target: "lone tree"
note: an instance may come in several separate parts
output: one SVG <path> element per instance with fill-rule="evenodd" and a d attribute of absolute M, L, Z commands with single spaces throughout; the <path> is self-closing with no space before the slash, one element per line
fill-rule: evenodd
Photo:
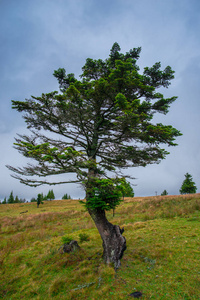
<path fill-rule="evenodd" d="M 194 182 L 193 183 L 193 179 L 192 176 L 188 173 L 185 174 L 185 179 L 182 184 L 180 191 L 179 189 L 180 193 L 181 194 L 185 194 L 196 193 L 197 188 Z"/>
<path fill-rule="evenodd" d="M 7 203 L 12 204 L 14 203 L 14 200 L 13 191 L 12 191 L 9 196 L 8 201 L 7 199 Z"/>
<path fill-rule="evenodd" d="M 43 195 L 41 192 L 39 195 L 38 193 L 37 200 L 37 208 L 39 208 L 39 205 L 42 204 L 43 204 Z"/>
<path fill-rule="evenodd" d="M 177 97 L 165 98 L 158 90 L 163 87 L 167 88 L 174 77 L 174 72 L 168 65 L 163 71 L 159 62 L 150 67 L 144 68 L 143 74 L 139 74 L 139 68 L 136 63 L 142 48 L 134 48 L 124 54 L 120 52 L 120 46 L 114 42 L 108 58 L 104 60 L 100 59 L 96 60 L 88 58 L 82 69 L 82 74 L 79 81 L 73 74 L 66 74 L 65 69 L 61 68 L 53 72 L 59 83 L 60 92 L 55 91 L 36 97 L 32 96 L 24 101 L 12 101 L 12 107 L 18 111 L 24 113 L 23 117 L 30 131 L 30 135 L 19 135 L 16 139 L 15 148 L 26 157 L 36 160 L 36 164 L 29 164 L 24 167 L 15 168 L 11 166 L 7 167 L 15 173 L 13 177 L 30 186 L 75 182 L 84 184 L 86 194 L 86 207 L 96 226 L 103 241 L 103 255 L 106 263 L 114 263 L 115 269 L 119 267 L 121 258 L 126 247 L 126 239 L 122 235 L 123 229 L 116 225 L 111 224 L 106 217 L 106 210 L 113 209 L 120 203 L 118 188 L 121 170 L 130 167 L 146 166 L 147 164 L 158 163 L 169 153 L 161 147 L 163 143 L 171 147 L 175 145 L 175 138 L 182 134 L 171 126 L 153 122 L 153 116 L 157 113 L 166 114 L 171 103 L 175 101 Z M 76 178 L 59 182 L 48 181 L 48 176 L 62 174 L 65 173 L 74 173 Z M 109 194 L 104 193 L 105 188 Z"/>
<path fill-rule="evenodd" d="M 168 194 L 167 190 L 165 190 L 161 193 L 161 197 L 162 196 L 168 195 Z"/>

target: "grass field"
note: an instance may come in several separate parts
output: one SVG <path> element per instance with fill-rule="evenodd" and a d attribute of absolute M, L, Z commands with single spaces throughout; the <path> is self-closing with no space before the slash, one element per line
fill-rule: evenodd
<path fill-rule="evenodd" d="M 68 200 L 47 201 L 37 209 L 36 203 L 14 204 L 0 205 L 0 299 L 131 299 L 130 294 L 139 291 L 143 294 L 141 299 L 200 299 L 200 194 L 180 196 L 163 196 L 139 198 L 127 198 L 116 210 L 114 218 L 111 212 L 107 214 L 110 222 L 125 228 L 124 235 L 127 241 L 127 248 L 121 261 L 121 268 L 115 273 L 113 267 L 104 265 L 102 258 L 102 243 L 99 235 L 89 215 L 78 201 Z M 62 239 L 66 235 L 78 241 L 81 249 L 73 253 L 63 253 L 59 249 L 62 245 Z M 89 235 L 89 240 L 80 242 L 79 234 L 85 234 Z"/>

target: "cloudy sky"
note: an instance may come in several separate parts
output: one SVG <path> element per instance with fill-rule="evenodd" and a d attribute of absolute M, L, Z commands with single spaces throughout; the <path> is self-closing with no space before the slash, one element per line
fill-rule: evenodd
<path fill-rule="evenodd" d="M 200 0 L 72 0 L 0 0 L 0 143 L 0 199 L 8 197 L 11 191 L 19 197 L 29 199 L 41 192 L 46 193 L 51 187 L 46 186 L 38 188 L 26 187 L 10 176 L 10 172 L 4 165 L 22 166 L 26 164 L 26 160 L 12 147 L 16 133 L 25 133 L 26 128 L 21 114 L 11 109 L 11 99 L 20 100 L 58 89 L 57 81 L 52 75 L 55 69 L 64 67 L 68 73 L 75 73 L 78 77 L 87 57 L 106 59 L 114 42 L 118 42 L 123 53 L 134 47 L 143 47 L 138 63 L 142 72 L 145 66 L 151 66 L 156 62 L 160 61 L 163 69 L 169 64 L 175 72 L 175 78 L 169 88 L 164 91 L 165 96 L 178 96 L 178 100 L 172 104 L 170 111 L 166 116 L 161 115 L 157 121 L 172 125 L 184 134 L 176 140 L 180 146 L 169 148 L 170 155 L 158 165 L 151 165 L 147 167 L 130 169 L 127 173 L 138 179 L 133 180 L 135 196 L 147 196 L 159 194 L 165 189 L 171 194 L 178 194 L 186 172 L 191 173 L 200 193 L 200 133 L 200 123 L 199 111 L 200 91 Z M 84 198 L 84 191 L 78 186 L 66 185 L 53 187 L 56 198 L 60 198 L 66 192 L 74 198 Z"/>

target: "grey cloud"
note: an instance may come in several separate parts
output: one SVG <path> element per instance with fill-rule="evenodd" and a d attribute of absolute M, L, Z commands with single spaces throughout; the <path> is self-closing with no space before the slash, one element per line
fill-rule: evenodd
<path fill-rule="evenodd" d="M 199 14 L 200 2 L 195 0 L 184 0 L 180 1 L 166 0 L 160 1 L 139 0 L 135 1 L 127 0 L 96 1 L 88 0 L 71 0 L 17 1 L 12 0 L 0 2 L 0 36 L 1 40 L 0 53 L 1 66 L 0 71 L 0 135 L 2 146 L 0 152 L 1 176 L 0 197 L 8 195 L 12 189 L 29 198 L 35 193 L 31 188 L 25 187 L 10 177 L 9 172 L 4 166 L 13 163 L 17 165 L 24 163 L 24 159 L 12 148 L 12 143 L 17 132 L 25 130 L 25 125 L 19 113 L 11 110 L 11 99 L 20 100 L 58 89 L 58 85 L 52 74 L 54 70 L 60 67 L 65 67 L 68 73 L 74 72 L 78 77 L 87 57 L 98 58 L 105 58 L 109 53 L 109 49 L 116 40 L 124 52 L 134 47 L 143 46 L 139 63 L 142 72 L 144 66 L 150 66 L 160 60 L 163 68 L 170 64 L 176 72 L 174 81 L 171 86 L 162 93 L 169 97 L 176 95 L 178 99 L 172 106 L 168 115 L 156 117 L 156 121 L 171 124 L 182 132 L 183 136 L 178 139 L 179 147 L 170 148 L 171 154 L 158 165 L 154 165 L 143 168 L 133 169 L 126 171 L 138 179 L 132 182 L 138 185 L 134 188 L 137 195 L 154 195 L 156 190 L 160 194 L 164 188 L 170 193 L 177 194 L 186 172 L 191 173 L 198 186 L 198 182 L 200 175 L 198 163 L 200 157 L 199 126 L 199 101 L 200 61 L 199 56 L 200 40 L 199 36 L 200 22 Z M 61 191 L 82 197 L 85 192 L 75 186 L 55 187 L 57 194 Z M 45 187 L 40 190 L 49 189 Z"/>

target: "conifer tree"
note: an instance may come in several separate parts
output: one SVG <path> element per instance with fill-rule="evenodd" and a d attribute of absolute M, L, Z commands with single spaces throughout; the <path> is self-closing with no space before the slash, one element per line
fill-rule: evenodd
<path fill-rule="evenodd" d="M 62 200 L 72 199 L 71 198 L 71 196 L 66 193 L 66 194 L 63 195 Z"/>
<path fill-rule="evenodd" d="M 49 190 L 49 191 L 46 197 L 48 201 L 49 200 L 54 200 L 55 198 L 55 196 L 53 190 Z"/>
<path fill-rule="evenodd" d="M 168 193 L 165 189 L 161 194 L 161 196 L 168 195 Z"/>
<path fill-rule="evenodd" d="M 30 201 L 31 202 L 37 202 L 37 201 L 33 196 Z"/>
<path fill-rule="evenodd" d="M 20 203 L 20 201 L 17 195 L 14 200 L 14 203 Z"/>
<path fill-rule="evenodd" d="M 37 197 L 37 208 L 39 208 L 39 205 L 42 204 L 43 204 L 43 194 L 41 193 L 39 193 Z"/>
<path fill-rule="evenodd" d="M 141 48 L 134 48 L 124 54 L 120 52 L 120 46 L 115 42 L 106 60 L 88 58 L 82 69 L 83 70 L 80 81 L 71 73 L 67 75 L 65 69 L 61 68 L 54 72 L 59 84 L 60 92 L 54 91 L 37 97 L 33 96 L 25 101 L 12 101 L 13 108 L 22 113 L 31 135 L 19 135 L 15 144 L 15 148 L 26 157 L 35 160 L 36 164 L 29 164 L 24 167 L 17 168 L 8 166 L 14 173 L 13 177 L 17 178 L 22 183 L 32 186 L 47 184 L 51 185 L 72 182 L 79 182 L 84 186 L 86 194 L 86 206 L 99 232 L 103 242 L 103 255 L 106 263 L 114 263 L 116 269 L 120 264 L 120 260 L 126 247 L 126 238 L 122 235 L 123 231 L 119 226 L 111 224 L 106 217 L 106 211 L 115 207 L 120 203 L 118 191 L 119 179 L 121 175 L 121 170 L 130 167 L 144 166 L 154 163 L 159 163 L 168 153 L 161 145 L 175 146 L 175 138 L 181 135 L 179 131 L 170 125 L 156 124 L 153 119 L 155 113 L 167 114 L 171 103 L 175 101 L 177 97 L 164 98 L 159 89 L 168 87 L 174 76 L 174 71 L 168 65 L 163 71 L 159 62 L 150 67 L 145 67 L 143 73 L 140 73 L 137 63 L 140 54 Z M 76 178 L 59 181 L 48 180 L 52 175 L 67 174 L 76 174 Z M 107 190 L 109 194 L 104 194 L 103 189 Z M 54 133 L 46 136 L 45 132 Z"/>
<path fill-rule="evenodd" d="M 2 204 L 6 204 L 7 202 L 7 201 L 6 197 L 5 197 L 2 203 Z"/>
<path fill-rule="evenodd" d="M 180 194 L 187 194 L 196 193 L 197 188 L 194 182 L 193 183 L 193 179 L 192 176 L 188 173 L 187 173 L 183 176 L 185 176 L 185 178 L 180 189 Z"/>
<path fill-rule="evenodd" d="M 11 204 L 15 202 L 14 201 L 13 190 L 10 194 L 9 199 L 8 197 L 7 203 Z"/>

